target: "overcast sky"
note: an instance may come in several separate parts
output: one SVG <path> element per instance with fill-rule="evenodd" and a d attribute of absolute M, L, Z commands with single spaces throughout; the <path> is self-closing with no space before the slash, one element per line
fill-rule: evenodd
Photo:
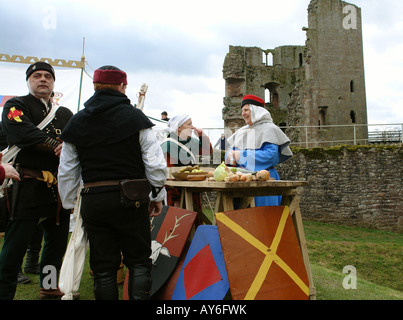
<path fill-rule="evenodd" d="M 170 116 L 183 112 L 190 114 L 195 125 L 201 127 L 223 127 L 222 111 L 225 85 L 222 75 L 222 67 L 229 45 L 253 46 L 270 49 L 283 45 L 304 45 L 306 35 L 301 28 L 307 25 L 307 8 L 310 0 L 250 0 L 246 1 L 230 0 L 151 0 L 147 1 L 125 0 L 106 1 L 100 0 L 12 0 L 0 0 L 0 53 L 70 60 L 80 60 L 83 48 L 83 36 L 85 40 L 86 71 L 92 76 L 94 68 L 111 63 L 127 72 L 129 78 L 128 97 L 135 103 L 138 90 L 143 82 L 149 85 L 144 112 L 148 115 L 159 118 L 161 111 L 166 110 Z M 367 99 L 369 123 L 403 123 L 403 0 L 353 0 L 352 3 L 362 8 Z M 90 97 L 92 92 L 83 92 L 84 101 Z"/>

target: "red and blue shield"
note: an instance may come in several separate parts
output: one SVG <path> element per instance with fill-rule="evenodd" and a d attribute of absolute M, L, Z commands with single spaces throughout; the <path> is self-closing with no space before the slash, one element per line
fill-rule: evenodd
<path fill-rule="evenodd" d="M 217 226 L 202 225 L 198 227 L 195 234 L 187 254 L 181 271 L 171 300 L 223 300 L 229 289 L 229 284 L 222 251 Z"/>

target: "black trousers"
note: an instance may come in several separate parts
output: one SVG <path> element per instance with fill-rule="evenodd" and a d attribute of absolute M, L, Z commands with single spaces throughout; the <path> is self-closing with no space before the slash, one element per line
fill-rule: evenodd
<path fill-rule="evenodd" d="M 82 193 L 81 213 L 85 230 L 87 233 L 90 245 L 90 266 L 92 271 L 99 274 L 104 273 L 116 274 L 122 260 L 123 254 L 123 262 L 129 269 L 135 265 L 149 264 L 151 252 L 151 240 L 150 223 L 148 211 L 148 202 L 144 203 L 138 208 L 124 208 L 121 204 L 119 190 L 114 190 L 98 193 Z"/>
<path fill-rule="evenodd" d="M 32 238 L 40 219 L 28 219 L 26 220 L 17 220 L 9 221 L 5 234 L 3 246 L 0 253 L 0 300 L 12 300 L 15 294 L 17 283 L 17 276 L 22 264 L 29 242 Z M 44 243 L 41 256 L 40 265 L 40 282 L 41 288 L 44 279 L 49 273 L 42 273 L 44 267 L 49 266 L 55 267 L 57 272 L 57 280 L 67 245 L 70 219 L 70 211 L 61 210 L 59 218 L 59 224 L 56 224 L 56 215 L 48 218 L 41 222 L 43 230 Z M 57 207 L 54 205 L 37 208 L 42 212 L 48 210 L 56 213 Z"/>

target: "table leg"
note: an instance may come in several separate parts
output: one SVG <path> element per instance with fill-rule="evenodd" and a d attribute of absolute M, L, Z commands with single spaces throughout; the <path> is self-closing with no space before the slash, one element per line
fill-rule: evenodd
<path fill-rule="evenodd" d="M 254 197 L 248 197 L 246 198 L 241 198 L 240 201 L 240 209 L 244 209 L 248 207 L 249 205 L 251 208 L 256 206 L 255 205 Z"/>
<path fill-rule="evenodd" d="M 185 192 L 182 188 L 181 194 L 180 207 L 181 208 L 185 209 L 186 208 L 185 197 Z"/>
<path fill-rule="evenodd" d="M 221 192 L 217 192 L 217 195 L 215 209 L 215 213 L 221 212 L 224 211 L 223 203 L 222 200 L 222 196 Z"/>
<path fill-rule="evenodd" d="M 223 210 L 226 211 L 232 211 L 234 210 L 233 199 L 232 197 L 227 195 L 228 194 L 223 193 L 222 196 Z"/>
<path fill-rule="evenodd" d="M 193 199 L 192 192 L 186 188 L 183 188 L 183 193 L 181 194 L 184 194 L 185 207 L 187 210 L 194 211 Z"/>
<path fill-rule="evenodd" d="M 299 203 L 299 196 L 295 194 L 295 196 L 285 199 L 288 203 L 289 208 L 292 218 L 297 236 L 300 246 L 303 259 L 307 273 L 308 278 L 309 282 L 309 292 L 310 300 L 316 300 L 316 288 L 314 287 L 312 274 L 310 266 L 307 244 L 305 236 L 302 218 Z"/>
<path fill-rule="evenodd" d="M 213 221 L 209 221 L 211 220 L 203 213 L 202 208 L 194 207 L 193 196 L 191 189 L 185 188 L 183 188 L 182 191 L 181 198 L 182 203 L 181 207 L 188 210 L 197 212 L 198 216 L 204 224 L 211 224 L 215 225 L 216 224 L 215 220 L 215 216 L 213 214 Z"/>

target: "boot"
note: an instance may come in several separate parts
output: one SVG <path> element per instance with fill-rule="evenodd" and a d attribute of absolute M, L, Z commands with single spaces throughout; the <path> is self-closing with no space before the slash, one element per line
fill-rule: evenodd
<path fill-rule="evenodd" d="M 25 273 L 39 274 L 40 270 L 40 267 L 38 262 L 39 260 L 39 256 L 41 249 L 42 246 L 43 230 L 41 225 L 37 225 L 34 233 L 27 248 L 26 255 L 24 270 Z"/>
<path fill-rule="evenodd" d="M 24 272 L 26 273 L 35 274 L 39 274 L 40 268 L 38 261 L 39 259 L 39 251 L 30 249 L 27 249 L 26 262 L 25 260 Z"/>
<path fill-rule="evenodd" d="M 41 300 L 60 300 L 64 294 L 60 290 L 59 288 L 55 289 L 46 289 L 42 288 L 41 287 L 39 296 Z"/>
<path fill-rule="evenodd" d="M 31 282 L 30 278 L 29 278 L 23 274 L 21 268 L 18 274 L 17 279 L 17 280 L 19 284 L 26 284 Z"/>
<path fill-rule="evenodd" d="M 59 288 L 55 289 L 47 289 L 41 288 L 40 291 L 39 298 L 42 300 L 61 300 L 64 294 L 65 293 L 61 292 Z M 80 295 L 80 293 L 77 293 L 73 294 L 73 300 L 79 299 Z"/>
<path fill-rule="evenodd" d="M 117 282 L 117 271 L 113 272 L 109 272 L 99 273 L 93 272 L 94 280 L 94 294 L 96 300 L 118 300 L 119 296 Z"/>
<path fill-rule="evenodd" d="M 147 263 L 148 264 L 135 265 L 130 268 L 129 269 L 128 290 L 129 300 L 150 300 L 151 282 L 151 269 L 152 265 Z"/>

